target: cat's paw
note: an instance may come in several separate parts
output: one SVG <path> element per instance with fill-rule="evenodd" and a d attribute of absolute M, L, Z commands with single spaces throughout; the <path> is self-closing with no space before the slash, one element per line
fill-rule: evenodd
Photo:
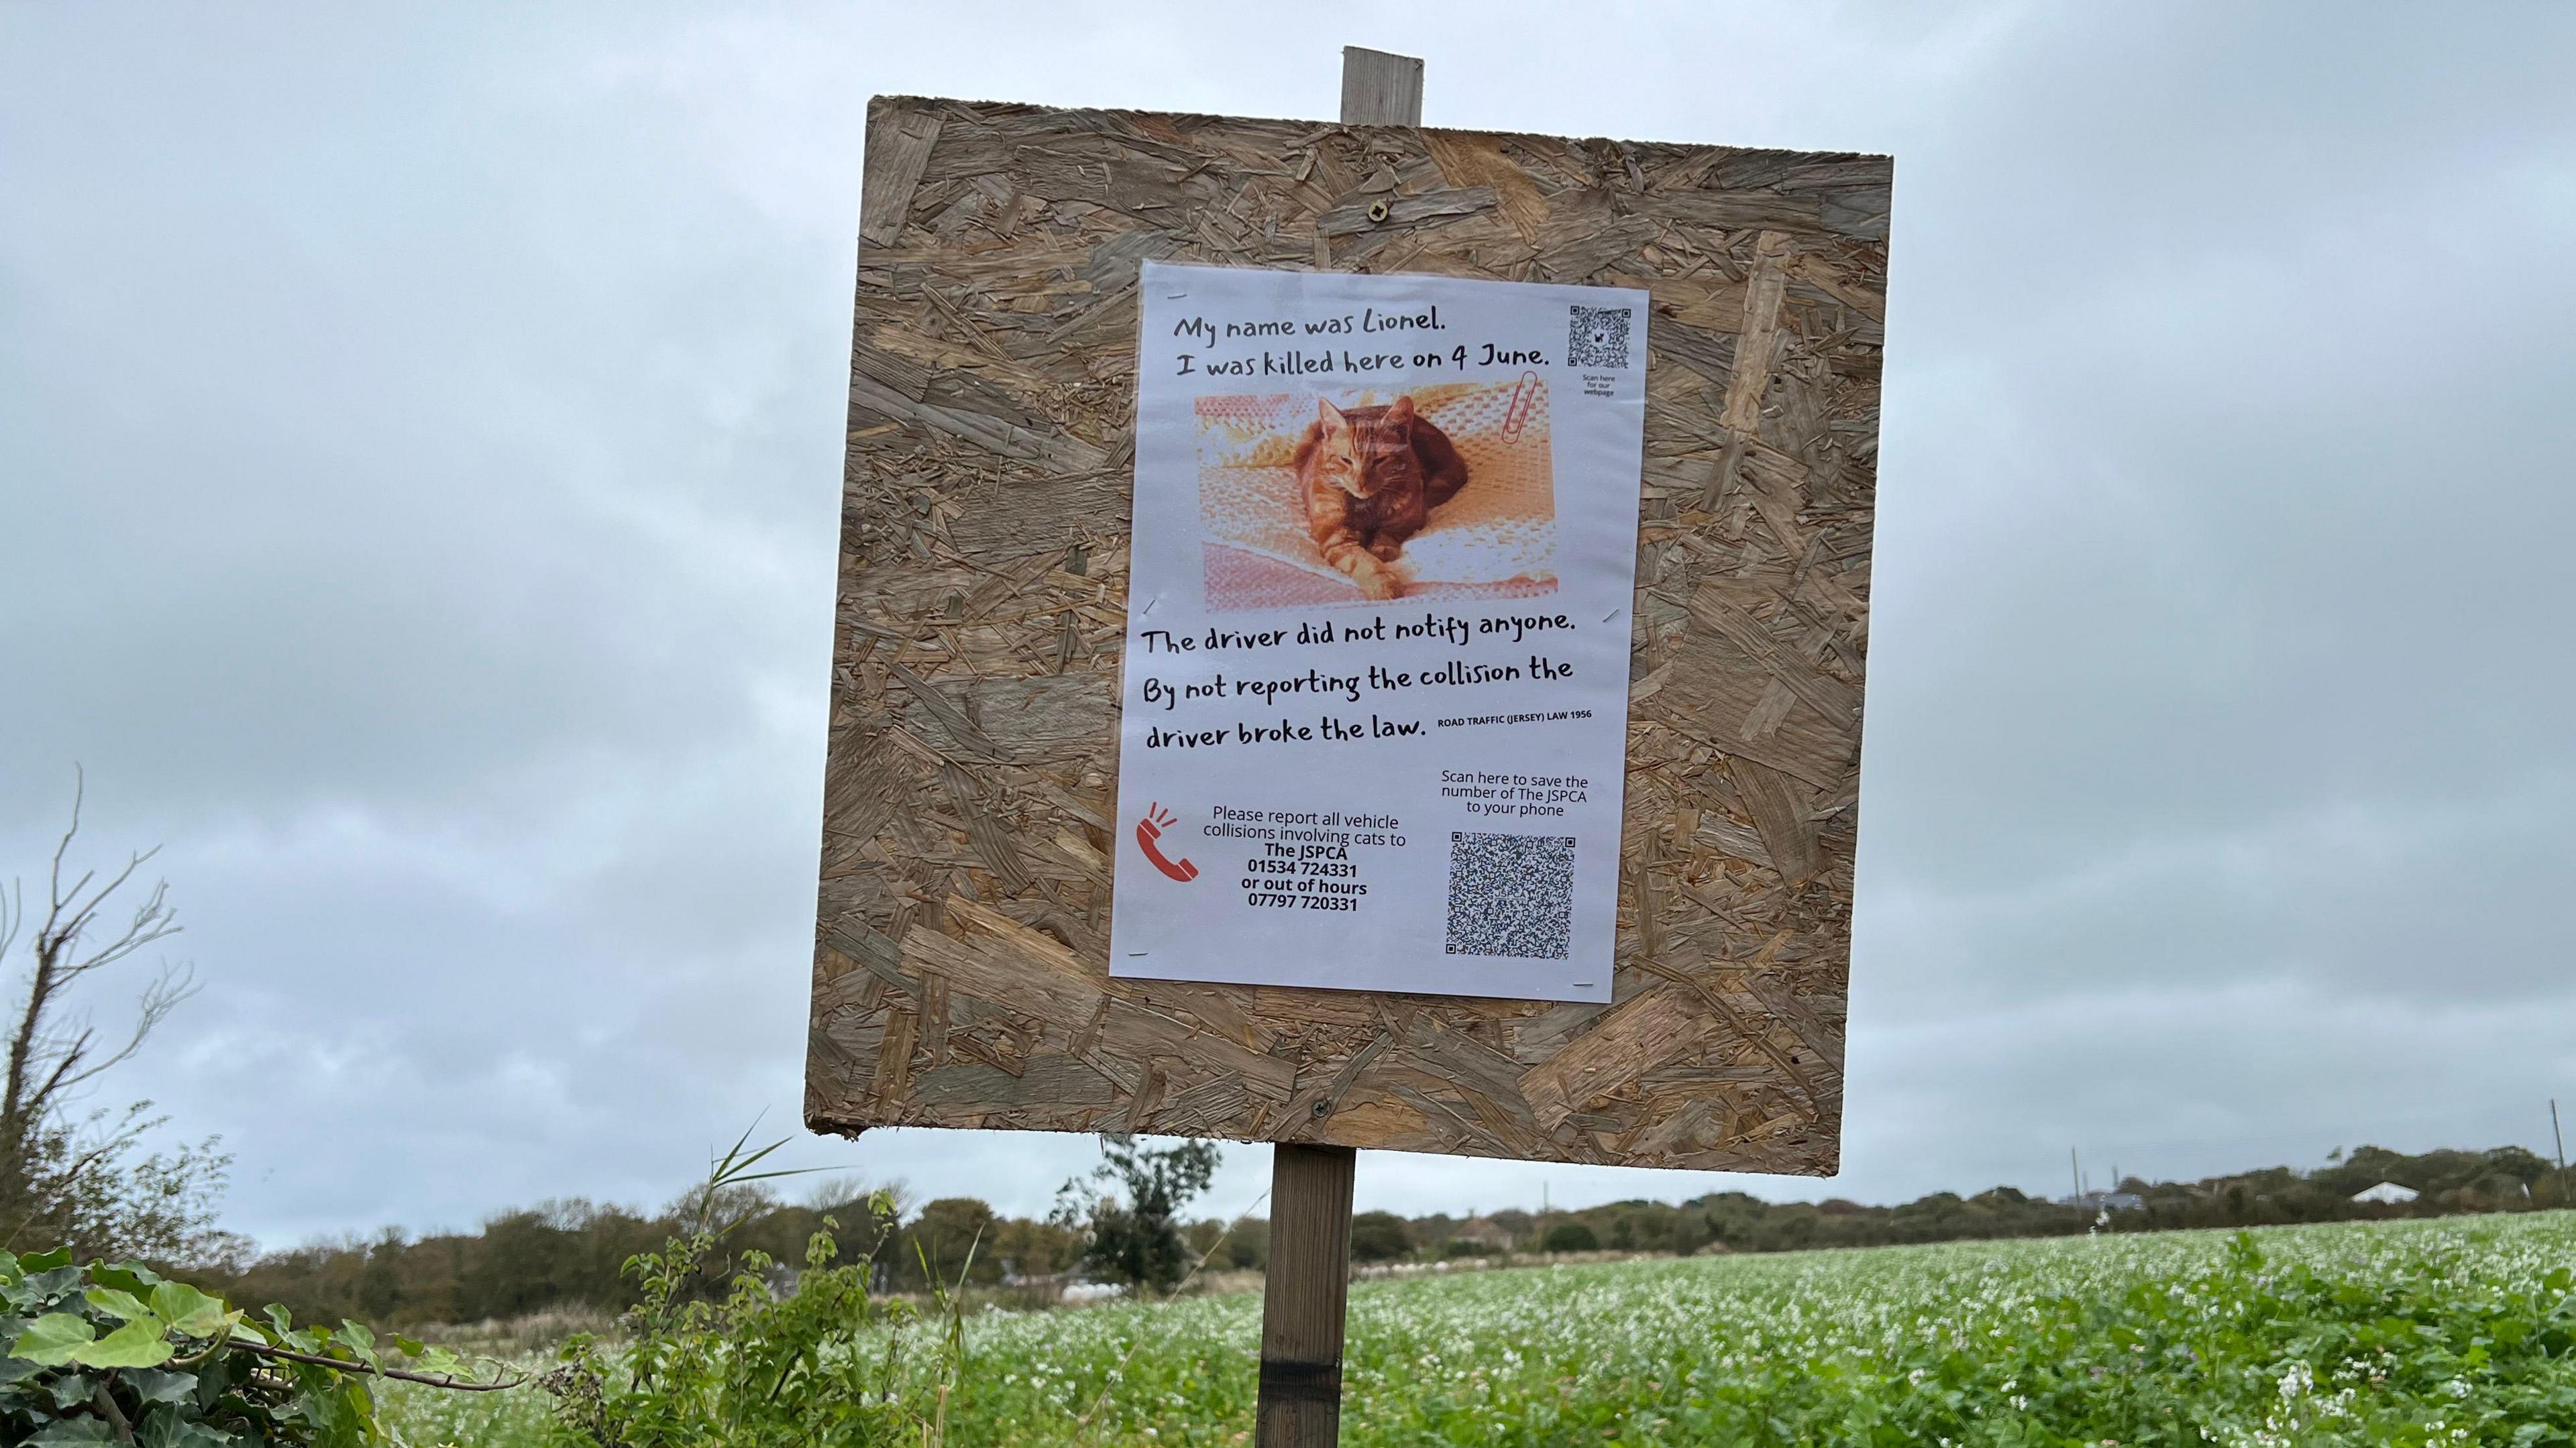
<path fill-rule="evenodd" d="M 1371 557 L 1362 556 L 1355 559 L 1351 575 L 1365 597 L 1374 600 L 1390 600 L 1400 596 L 1396 580 Z"/>
<path fill-rule="evenodd" d="M 1403 550 L 1403 540 L 1382 538 L 1368 545 L 1368 551 L 1381 561 L 1390 563 L 1396 560 Z"/>

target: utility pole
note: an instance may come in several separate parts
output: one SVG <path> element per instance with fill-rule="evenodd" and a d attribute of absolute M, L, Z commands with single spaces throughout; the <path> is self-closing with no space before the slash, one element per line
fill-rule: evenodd
<path fill-rule="evenodd" d="M 2557 1103 L 2552 1097 L 2549 1102 L 2559 1170 L 2563 1173 L 2567 1170 L 2567 1165 Z"/>
<path fill-rule="evenodd" d="M 2075 1148 L 2070 1147 L 2070 1176 L 2074 1195 L 2073 1200 L 2076 1205 L 2081 1206 L 2083 1191 L 2079 1151 Z"/>

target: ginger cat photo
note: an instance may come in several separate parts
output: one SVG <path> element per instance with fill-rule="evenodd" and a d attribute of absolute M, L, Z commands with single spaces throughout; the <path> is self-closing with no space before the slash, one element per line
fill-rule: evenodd
<path fill-rule="evenodd" d="M 1556 526 L 1548 401 L 1544 379 L 1529 373 L 1517 378 L 1303 392 L 1205 396 L 1196 400 L 1203 580 L 1209 607 L 1223 611 L 1374 603 L 1397 599 L 1517 599 L 1554 592 Z"/>
<path fill-rule="evenodd" d="M 1293 459 L 1310 532 L 1326 563 L 1351 577 L 1368 599 L 1398 598 L 1402 586 L 1384 566 L 1397 560 L 1407 539 L 1425 528 L 1432 511 L 1453 499 L 1469 482 L 1469 467 L 1445 432 L 1417 415 L 1409 394 L 1385 406 L 1342 409 L 1323 399 Z"/>

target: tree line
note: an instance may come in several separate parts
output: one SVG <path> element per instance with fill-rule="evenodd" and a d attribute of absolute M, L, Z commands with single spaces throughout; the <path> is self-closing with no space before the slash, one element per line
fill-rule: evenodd
<path fill-rule="evenodd" d="M 2576 1176 L 2519 1147 L 2407 1155 L 2367 1145 L 2307 1173 L 2284 1167 L 2188 1182 L 2128 1180 L 2082 1201 L 2041 1199 L 2003 1185 L 1969 1196 L 1940 1192 L 1897 1206 L 1870 1206 L 1843 1200 L 1777 1203 L 1730 1191 L 1674 1203 L 1634 1200 L 1543 1213 L 1513 1208 L 1475 1217 L 1364 1212 L 1353 1218 L 1352 1257 L 1361 1265 L 1592 1251 L 1657 1253 L 1754 1252 L 2513 1211 L 2576 1204 Z M 751 1186 L 724 1207 L 742 1220 L 707 1273 L 719 1279 L 749 1250 L 794 1262 L 827 1216 L 837 1221 L 841 1264 L 869 1262 L 882 1289 L 922 1292 L 934 1285 L 1052 1290 L 1073 1277 L 1170 1287 L 1203 1260 L 1207 1272 L 1266 1268 L 1270 1234 L 1263 1218 L 1179 1220 L 1178 1208 L 1206 1184 L 1201 1161 L 1161 1188 L 1114 1175 L 1049 1218 L 1006 1217 L 976 1198 L 945 1197 L 902 1208 L 890 1222 L 869 1213 L 865 1187 L 834 1182 L 794 1202 Z M 654 1213 L 569 1199 L 494 1214 L 476 1230 L 312 1243 L 199 1274 L 237 1300 L 280 1301 L 302 1320 L 356 1319 L 385 1327 L 507 1319 L 561 1307 L 620 1312 L 636 1301 L 626 1261 L 657 1246 L 697 1209 L 687 1196 Z M 1145 1227 L 1102 1230 L 1103 1217 L 1142 1211 L 1171 1216 L 1178 1250 L 1167 1262 L 1118 1261 L 1118 1252 L 1153 1252 Z M 2355 1202 L 2352 1195 L 2385 1180 L 2419 1192 L 2409 1204 Z"/>

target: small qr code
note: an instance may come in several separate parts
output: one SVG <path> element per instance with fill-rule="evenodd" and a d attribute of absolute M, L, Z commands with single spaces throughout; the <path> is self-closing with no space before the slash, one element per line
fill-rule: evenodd
<path fill-rule="evenodd" d="M 1578 368 L 1624 369 L 1630 366 L 1630 342 L 1631 310 L 1624 308 L 1593 308 L 1571 305 L 1567 361 L 1568 366 Z"/>
<path fill-rule="evenodd" d="M 1490 833 L 1453 832 L 1450 864 L 1446 951 L 1451 954 L 1563 960 L 1569 957 L 1572 878 L 1576 838 Z"/>

